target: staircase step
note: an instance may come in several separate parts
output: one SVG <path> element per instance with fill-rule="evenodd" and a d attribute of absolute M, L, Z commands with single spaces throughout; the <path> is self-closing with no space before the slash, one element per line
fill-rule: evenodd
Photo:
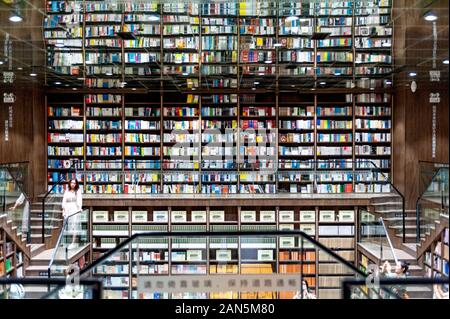
<path fill-rule="evenodd" d="M 403 225 L 389 225 L 391 226 L 387 226 L 392 229 L 399 230 L 399 229 L 401 230 L 403 229 Z M 417 226 L 416 225 L 405 225 L 405 229 L 409 230 L 411 229 L 415 229 L 413 230 L 417 229 Z M 423 228 L 422 226 L 421 228 Z"/>
<path fill-rule="evenodd" d="M 42 236 L 42 234 L 37 234 L 31 233 L 30 236 L 30 238 L 41 238 Z M 49 234 L 44 234 L 44 237 L 49 238 L 52 236 Z"/>
<path fill-rule="evenodd" d="M 31 255 L 32 258 L 39 254 L 43 251 L 45 250 L 45 245 L 41 243 L 39 244 L 29 244 Z"/>
<path fill-rule="evenodd" d="M 43 228 L 48 229 L 57 229 L 60 227 L 51 225 L 45 225 L 45 227 Z M 31 228 L 29 229 L 34 230 L 38 229 L 41 230 L 42 228 L 42 226 L 41 225 L 37 226 L 34 225 L 29 227 Z"/>

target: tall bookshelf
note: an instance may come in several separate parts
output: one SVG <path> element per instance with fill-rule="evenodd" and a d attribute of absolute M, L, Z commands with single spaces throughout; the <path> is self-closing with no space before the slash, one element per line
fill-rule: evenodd
<path fill-rule="evenodd" d="M 105 296 L 109 298 L 172 299 L 186 298 L 273 299 L 292 299 L 295 292 L 236 292 L 184 294 L 161 294 L 156 292 L 142 295 L 137 294 L 137 275 L 170 275 L 193 274 L 201 276 L 224 276 L 232 274 L 255 274 L 284 273 L 299 274 L 302 268 L 304 278 L 308 283 L 312 292 L 320 298 L 336 298 L 340 292 L 340 281 L 345 277 L 352 277 L 354 273 L 342 267 L 328 254 L 298 237 L 249 236 L 229 237 L 179 238 L 141 238 L 112 256 L 95 270 L 94 275 L 103 279 Z M 330 247 L 339 255 L 355 265 L 355 219 L 357 207 L 272 206 L 209 207 L 205 206 L 191 207 L 166 206 L 156 207 L 92 207 L 92 249 L 94 260 L 132 234 L 143 232 L 157 231 L 188 232 L 266 231 L 283 230 L 300 230 Z"/>
<path fill-rule="evenodd" d="M 8 235 L 5 231 L 1 230 L 0 233 L 0 277 L 12 278 L 17 277 L 24 277 L 26 268 L 29 264 L 29 259 L 24 253 L 17 245 Z"/>
<path fill-rule="evenodd" d="M 106 188 L 95 187 L 87 181 L 85 186 L 93 191 L 152 193 L 179 193 L 184 187 L 190 193 L 271 193 L 280 192 L 301 193 L 388 192 L 392 151 L 392 40 L 391 1 L 346 1 L 338 2 L 325 0 L 312 3 L 290 3 L 283 1 L 233 1 L 225 3 L 163 3 L 156 1 L 136 4 L 121 4 L 98 1 L 48 1 L 49 16 L 44 23 L 44 34 L 47 40 L 48 64 L 63 78 L 70 77 L 90 89 L 89 94 L 122 94 L 121 124 L 103 116 L 112 126 L 111 132 L 94 132 L 88 127 L 94 119 L 89 113 L 95 105 L 88 105 L 72 90 L 70 95 L 84 106 L 81 115 L 83 119 L 83 137 L 75 135 L 77 127 L 61 122 L 62 127 L 55 130 L 49 120 L 49 133 L 69 133 L 74 134 L 60 146 L 61 141 L 49 138 L 49 184 L 57 179 L 58 161 L 72 158 L 95 159 L 92 137 L 96 135 L 110 147 L 116 141 L 118 147 L 107 163 L 95 166 L 120 170 L 122 176 L 89 176 L 91 181 L 107 183 Z M 112 160 L 147 161 L 149 174 L 138 177 L 147 187 L 133 186 L 130 178 L 123 175 L 128 168 Z M 185 150 L 194 161 L 190 167 L 182 167 L 170 160 L 175 142 L 191 144 Z M 236 137 L 223 133 L 214 137 L 204 130 L 235 128 Z M 193 131 L 174 137 L 166 129 L 178 127 L 184 130 L 183 121 Z M 57 101 L 52 95 L 47 106 L 62 107 L 70 100 L 64 97 Z M 211 154 L 233 154 L 237 155 L 228 159 L 207 160 Z M 147 104 L 150 109 L 140 113 L 138 104 L 128 106 L 127 102 Z M 363 174 L 357 172 L 372 167 L 369 160 L 381 169 Z M 251 135 L 248 130 L 255 126 L 267 130 Z M 150 93 L 146 96 L 132 90 L 139 86 Z M 312 171 L 320 172 L 316 180 L 311 180 Z M 257 154 L 261 157 L 250 164 L 252 154 Z M 277 163 L 269 163 L 265 156 L 272 156 Z M 143 124 L 142 132 L 132 126 Z M 263 173 L 261 169 L 272 169 L 271 174 Z M 157 178 L 157 172 L 170 172 Z M 177 176 L 177 168 L 186 172 Z M 227 145 L 208 145 L 215 142 Z M 129 109 L 136 108 L 132 116 Z"/>
<path fill-rule="evenodd" d="M 440 235 L 430 246 L 430 248 L 424 253 L 423 262 L 424 267 L 425 271 L 425 276 L 431 278 L 447 278 L 448 280 L 449 274 L 449 227 L 444 228 Z"/>

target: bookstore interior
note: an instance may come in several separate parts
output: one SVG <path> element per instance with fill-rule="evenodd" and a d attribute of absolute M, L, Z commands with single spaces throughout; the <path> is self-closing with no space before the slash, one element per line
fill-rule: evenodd
<path fill-rule="evenodd" d="M 0 299 L 449 299 L 449 272 L 449 2 L 445 0 L 177 0 L 0 0 L 0 159 Z"/>

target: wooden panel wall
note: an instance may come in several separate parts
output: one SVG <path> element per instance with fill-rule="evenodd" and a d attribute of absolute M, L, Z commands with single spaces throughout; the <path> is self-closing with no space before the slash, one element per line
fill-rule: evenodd
<path fill-rule="evenodd" d="M 12 52 L 13 70 L 17 76 L 13 85 L 3 83 L 3 77 L 0 73 L 0 163 L 21 162 L 26 161 L 30 162 L 29 196 L 34 197 L 46 191 L 45 137 L 45 111 L 44 78 L 43 67 L 35 69 L 40 74 L 36 79 L 29 76 L 32 66 L 40 66 L 44 65 L 45 57 L 44 44 L 42 40 L 42 27 L 43 15 L 35 8 L 42 8 L 45 3 L 39 0 L 33 0 L 26 3 L 26 9 L 21 12 L 25 20 L 17 25 L 8 21 L 9 10 L 0 10 L 0 46 L 2 50 L 7 33 L 12 41 Z M 3 104 L 3 95 L 5 93 L 15 93 L 17 99 L 13 106 L 13 127 L 9 129 L 9 141 L 5 141 L 4 135 L 5 131 L 5 120 L 9 119 L 8 104 Z M 6 63 L 0 67 L 0 72 L 9 71 L 9 65 Z"/>
<path fill-rule="evenodd" d="M 13 107 L 13 127 L 9 129 L 9 141 L 5 141 L 5 121 L 9 116 L 7 104 L 2 105 L 0 109 L 0 163 L 24 162 L 25 161 L 30 162 L 30 182 L 32 186 L 30 189 L 30 196 L 38 195 L 44 192 L 46 188 L 45 183 L 46 176 L 45 169 L 46 165 L 45 160 L 45 110 L 45 102 L 42 88 L 38 84 L 27 88 L 14 89 L 17 99 Z"/>
<path fill-rule="evenodd" d="M 435 1 L 431 7 L 437 8 L 439 18 L 437 23 L 438 33 L 438 54 L 437 67 L 441 72 L 441 82 L 430 82 L 429 72 L 432 68 L 431 58 L 433 45 L 432 28 L 432 23 L 425 21 L 422 16 L 424 10 L 419 9 L 402 11 L 395 23 L 395 59 L 397 67 L 404 66 L 404 71 L 396 75 L 394 120 L 393 153 L 394 183 L 405 196 L 408 209 L 415 209 L 416 201 L 419 196 L 419 182 L 420 178 L 419 161 L 427 161 L 441 163 L 449 163 L 449 122 L 448 77 L 448 67 L 442 64 L 443 57 L 448 57 L 448 1 Z M 430 93 L 440 93 L 441 101 L 437 108 L 436 155 L 434 159 L 432 156 L 432 105 L 429 101 Z M 409 87 L 414 79 L 417 84 L 417 90 L 414 94 Z M 419 73 L 416 79 L 408 77 L 408 73 L 413 70 Z M 402 7 L 404 0 L 393 1 Z M 443 15 L 445 8 L 447 8 L 447 13 Z"/>

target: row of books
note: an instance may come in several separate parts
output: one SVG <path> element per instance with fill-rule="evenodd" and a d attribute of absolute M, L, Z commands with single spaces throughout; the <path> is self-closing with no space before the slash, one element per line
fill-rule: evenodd
<path fill-rule="evenodd" d="M 49 106 L 47 110 L 48 110 L 47 115 L 50 117 L 60 117 L 58 116 L 67 117 L 74 117 L 81 116 L 82 114 L 82 107 L 78 106 L 57 107 L 53 107 Z"/>
<path fill-rule="evenodd" d="M 83 130 L 84 125 L 83 121 L 71 120 L 49 120 L 48 123 L 48 128 L 52 130 Z"/>

